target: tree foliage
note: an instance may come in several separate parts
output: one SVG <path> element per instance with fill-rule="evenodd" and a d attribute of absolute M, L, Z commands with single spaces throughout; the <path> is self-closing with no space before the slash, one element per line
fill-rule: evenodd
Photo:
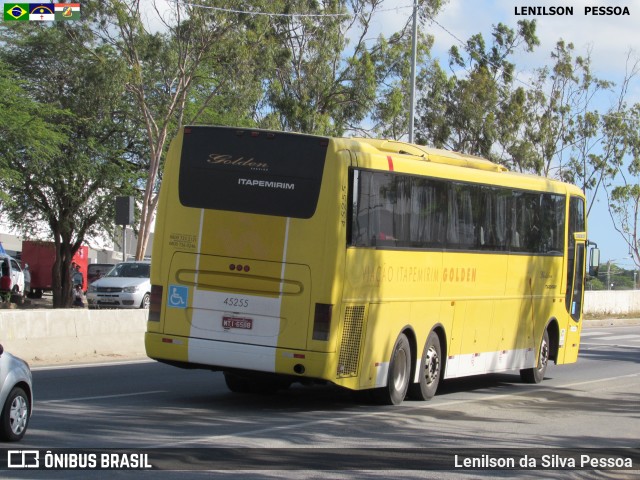
<path fill-rule="evenodd" d="M 327 135 L 342 135 L 347 131 L 371 131 L 388 134 L 397 138 L 407 133 L 408 102 L 404 100 L 409 80 L 410 34 L 410 17 L 398 32 L 391 32 L 388 37 L 381 35 L 372 44 L 367 36 L 371 33 L 373 17 L 381 13 L 383 2 L 379 0 L 353 0 L 297 1 L 285 0 L 280 11 L 293 15 L 275 17 L 272 22 L 272 33 L 276 48 L 273 74 L 268 81 L 262 126 L 280 129 Z M 435 15 L 444 2 L 438 0 L 419 1 L 418 13 L 422 15 Z M 429 43 L 422 37 L 420 53 L 423 57 Z M 373 128 L 362 128 L 364 120 L 374 120 Z M 386 121 L 392 123 L 387 129 Z"/>
<path fill-rule="evenodd" d="M 539 42 L 535 32 L 535 22 L 521 20 L 516 31 L 501 23 L 493 28 L 493 43 L 489 46 L 481 34 L 474 35 L 467 42 L 463 52 L 456 46 L 451 48 L 449 54 L 449 68 L 452 73 L 449 77 L 438 61 L 434 61 L 420 78 L 421 98 L 418 103 L 417 138 L 420 143 L 481 156 L 503 163 L 514 162 L 512 155 L 525 156 L 527 149 L 521 145 L 521 140 L 513 136 L 524 128 L 527 119 L 524 107 L 525 97 L 521 88 L 515 88 L 515 65 L 509 58 L 520 47 L 530 52 Z"/>
<path fill-rule="evenodd" d="M 181 126 L 207 119 L 223 122 L 246 123 L 255 108 L 260 83 L 255 73 L 261 66 L 261 41 L 260 22 L 253 17 L 229 11 L 256 8 L 249 3 L 201 1 L 197 4 L 179 3 L 171 4 L 169 10 L 161 11 L 155 1 L 151 3 L 155 7 L 157 26 L 144 21 L 146 7 L 150 2 L 107 0 L 99 4 L 96 27 L 104 41 L 119 53 L 126 66 L 125 84 L 127 96 L 135 107 L 144 131 L 146 154 L 142 161 L 146 176 L 140 201 L 142 206 L 136 251 L 136 259 L 144 258 L 157 206 L 162 165 L 170 139 Z M 220 113 L 225 107 L 235 114 L 213 114 L 217 106 Z M 250 58 L 259 59 L 253 63 Z M 215 11 L 208 9 L 215 6 Z"/>
<path fill-rule="evenodd" d="M 72 257 L 84 241 L 92 235 L 102 235 L 112 227 L 113 194 L 128 191 L 130 175 L 135 173 L 127 160 L 136 142 L 131 138 L 132 126 L 127 108 L 122 103 L 122 87 L 118 73 L 119 61 L 113 50 L 96 42 L 90 32 L 83 28 L 60 23 L 53 26 L 45 26 L 29 24 L 3 27 L 2 40 L 14 48 L 3 50 L 3 59 L 21 80 L 15 84 L 23 86 L 21 96 L 28 108 L 23 111 L 21 129 L 26 133 L 22 138 L 13 136 L 11 145 L 3 145 L 2 155 L 4 166 L 12 172 L 3 184 L 12 201 L 2 203 L 9 218 L 27 234 L 42 224 L 47 225 L 56 246 L 57 255 L 53 273 L 54 307 L 65 307 L 71 303 L 71 282 L 68 274 Z M 43 129 L 50 129 L 46 136 Z"/>

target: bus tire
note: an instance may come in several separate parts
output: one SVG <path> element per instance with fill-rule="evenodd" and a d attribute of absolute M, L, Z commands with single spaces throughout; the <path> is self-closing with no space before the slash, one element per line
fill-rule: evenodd
<path fill-rule="evenodd" d="M 410 384 L 408 393 L 410 398 L 416 400 L 430 400 L 435 394 L 438 387 L 441 376 L 442 362 L 442 356 L 439 336 L 433 330 L 429 335 L 425 344 L 419 369 L 419 382 Z"/>
<path fill-rule="evenodd" d="M 387 386 L 376 390 L 376 397 L 379 403 L 387 405 L 398 405 L 402 403 L 407 393 L 411 378 L 411 366 L 412 360 L 410 344 L 405 334 L 400 334 L 395 344 L 389 365 L 387 380 Z"/>
<path fill-rule="evenodd" d="M 252 393 L 250 388 L 251 384 L 246 378 L 231 372 L 224 371 L 223 373 L 226 385 L 231 392 L 236 393 Z"/>
<path fill-rule="evenodd" d="M 540 383 L 544 378 L 550 355 L 549 333 L 545 328 L 541 342 L 539 351 L 537 367 L 520 370 L 520 375 L 523 382 L 528 383 Z"/>

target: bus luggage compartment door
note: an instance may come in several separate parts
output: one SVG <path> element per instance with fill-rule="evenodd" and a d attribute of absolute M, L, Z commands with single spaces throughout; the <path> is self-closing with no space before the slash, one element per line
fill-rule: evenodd
<path fill-rule="evenodd" d="M 177 252 L 172 259 L 167 292 L 181 291 L 186 299 L 182 308 L 171 302 L 171 294 L 166 297 L 164 331 L 168 334 L 239 343 L 295 349 L 305 349 L 308 335 L 310 290 L 310 268 L 305 265 L 204 255 L 199 255 Z"/>

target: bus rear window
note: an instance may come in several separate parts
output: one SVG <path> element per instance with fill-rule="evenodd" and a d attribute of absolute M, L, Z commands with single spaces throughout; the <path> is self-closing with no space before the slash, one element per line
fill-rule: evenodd
<path fill-rule="evenodd" d="M 179 197 L 183 206 L 298 218 L 310 218 L 316 210 L 329 140 L 323 137 L 258 130 L 247 130 L 224 127 L 185 127 L 180 169 Z"/>

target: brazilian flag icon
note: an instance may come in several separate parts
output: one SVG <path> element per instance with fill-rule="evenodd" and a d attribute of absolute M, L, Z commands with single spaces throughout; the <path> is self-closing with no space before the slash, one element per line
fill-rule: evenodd
<path fill-rule="evenodd" d="M 4 3 L 4 21 L 29 21 L 29 3 Z"/>

